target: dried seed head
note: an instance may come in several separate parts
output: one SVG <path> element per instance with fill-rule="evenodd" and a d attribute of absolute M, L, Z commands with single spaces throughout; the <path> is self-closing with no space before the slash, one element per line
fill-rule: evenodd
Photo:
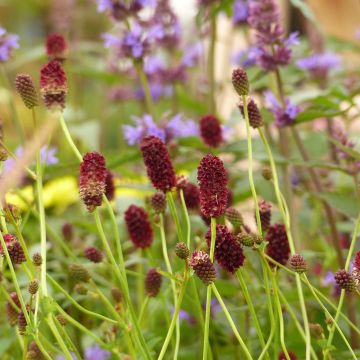
<path fill-rule="evenodd" d="M 252 98 L 247 103 L 247 109 L 248 113 L 249 123 L 252 128 L 256 129 L 263 126 L 263 121 L 262 116 L 258 107 Z M 243 117 L 245 117 L 244 106 L 243 104 L 240 104 L 239 107 L 241 113 Z"/>
<path fill-rule="evenodd" d="M 13 218 L 16 222 L 17 222 L 21 220 L 21 209 L 17 206 L 13 204 L 9 203 L 7 203 L 4 208 L 5 214 L 5 218 L 6 222 L 11 223 Z M 12 216 L 12 220 L 11 218 Z"/>
<path fill-rule="evenodd" d="M 356 290 L 356 282 L 352 274 L 343 269 L 336 272 L 334 278 L 335 276 L 335 281 L 338 286 L 342 289 L 346 290 L 348 292 L 355 292 Z"/>
<path fill-rule="evenodd" d="M 225 214 L 226 219 L 235 227 L 233 228 L 240 228 L 243 224 L 243 219 L 241 213 L 236 209 L 232 207 L 228 208 L 227 207 Z"/>
<path fill-rule="evenodd" d="M 98 248 L 94 247 L 87 247 L 84 252 L 85 257 L 92 262 L 96 263 L 100 263 L 103 259 L 103 255 L 101 251 Z"/>
<path fill-rule="evenodd" d="M 112 296 L 114 300 L 118 303 L 120 303 L 122 300 L 122 294 L 120 289 L 118 288 L 112 288 L 111 291 Z"/>
<path fill-rule="evenodd" d="M 165 144 L 157 137 L 153 136 L 145 136 L 140 144 L 140 148 L 142 153 L 145 166 L 146 166 L 147 174 L 150 180 L 155 188 L 164 192 L 170 191 L 176 184 L 176 179 L 174 169 L 172 164 L 170 158 L 168 151 Z"/>
<path fill-rule="evenodd" d="M 294 271 L 300 274 L 306 272 L 307 270 L 307 264 L 303 256 L 298 254 L 293 254 L 295 255 L 292 255 L 289 261 L 290 265 L 290 266 L 292 269 Z"/>
<path fill-rule="evenodd" d="M 162 277 L 160 273 L 158 273 L 156 269 L 152 268 L 147 272 L 145 280 L 145 288 L 146 292 L 149 297 L 155 297 L 158 293 L 160 289 L 162 281 Z"/>
<path fill-rule="evenodd" d="M 65 104 L 67 91 L 67 79 L 64 71 L 60 61 L 53 60 L 41 67 L 40 82 L 40 87 L 42 96 L 44 101 L 47 108 L 51 110 L 62 110 L 65 108 Z"/>
<path fill-rule="evenodd" d="M 79 190 L 80 196 L 89 212 L 93 212 L 96 208 L 102 204 L 102 198 L 105 193 L 106 187 L 106 180 L 107 172 L 105 164 L 105 160 L 103 156 L 96 152 L 90 152 L 86 153 L 80 165 L 79 186 Z"/>
<path fill-rule="evenodd" d="M 106 172 L 106 181 L 105 179 L 106 184 L 106 188 L 105 195 L 109 201 L 113 200 L 115 196 L 115 192 L 114 177 L 111 171 L 107 169 Z"/>
<path fill-rule="evenodd" d="M 74 292 L 76 292 L 78 294 L 82 295 L 86 295 L 88 291 L 87 287 L 82 283 L 77 283 L 74 287 Z"/>
<path fill-rule="evenodd" d="M 49 60 L 55 60 L 62 61 L 65 59 L 68 47 L 68 46 L 64 38 L 61 34 L 57 33 L 52 33 L 54 34 L 49 34 L 46 40 L 45 46 L 46 48 L 46 52 L 49 58 Z"/>
<path fill-rule="evenodd" d="M 56 319 L 57 319 L 61 326 L 65 326 L 67 325 L 67 321 L 65 317 L 63 316 L 65 315 L 59 314 L 57 316 L 56 314 Z"/>
<path fill-rule="evenodd" d="M 26 107 L 30 109 L 38 105 L 38 96 L 32 79 L 30 75 L 26 74 L 18 74 L 16 77 L 15 82 L 15 86 L 23 101 Z"/>
<path fill-rule="evenodd" d="M 222 129 L 219 121 L 218 118 L 212 115 L 207 115 L 203 117 L 202 117 L 200 121 L 200 133 L 201 137 L 205 144 L 211 147 L 215 148 L 219 146 L 223 141 Z"/>
<path fill-rule="evenodd" d="M 215 281 L 216 277 L 216 271 L 214 266 L 210 259 L 209 255 L 203 251 L 195 251 L 192 255 L 189 262 L 190 265 L 193 269 L 195 273 L 199 278 L 205 285 L 209 285 Z"/>
<path fill-rule="evenodd" d="M 153 240 L 153 232 L 149 220 L 148 215 L 144 209 L 135 205 L 131 205 L 125 212 L 125 221 L 130 238 L 134 245 L 138 248 L 145 248 L 150 246 Z"/>
<path fill-rule="evenodd" d="M 246 232 L 241 232 L 236 235 L 236 240 L 242 245 L 248 247 L 252 247 L 254 244 L 254 239 L 252 235 L 253 234 L 244 233 Z"/>
<path fill-rule="evenodd" d="M 233 70 L 232 75 L 232 83 L 235 90 L 240 96 L 249 94 L 249 83 L 246 71 L 242 68 L 238 68 Z"/>
<path fill-rule="evenodd" d="M 88 282 L 91 278 L 91 276 L 88 270 L 81 264 L 71 264 L 69 267 L 69 273 L 71 278 L 78 282 Z"/>
<path fill-rule="evenodd" d="M 36 341 L 32 341 L 29 346 L 28 349 L 26 360 L 43 360 L 44 358 L 44 357 L 41 351 L 35 342 Z"/>
<path fill-rule="evenodd" d="M 233 273 L 240 267 L 243 265 L 245 259 L 241 245 L 237 242 L 235 236 L 230 232 L 226 226 L 222 225 L 217 225 L 216 228 L 215 251 L 215 258 L 221 267 L 228 272 Z M 210 248 L 211 238 L 211 228 L 209 228 L 205 236 L 208 247 Z"/>
<path fill-rule="evenodd" d="M 28 290 L 31 295 L 35 295 L 37 292 L 39 288 L 39 284 L 37 280 L 34 280 L 30 282 L 28 286 Z"/>
<path fill-rule="evenodd" d="M 33 257 L 32 255 L 32 260 L 35 266 L 39 266 L 37 267 L 41 266 L 42 262 L 42 257 L 40 253 L 34 253 Z"/>
<path fill-rule="evenodd" d="M 18 316 L 17 323 L 20 335 L 24 335 L 26 331 L 27 322 L 25 316 L 25 314 L 21 311 Z"/>
<path fill-rule="evenodd" d="M 8 159 L 8 152 L 4 148 L 0 146 L 0 161 L 4 161 Z"/>
<path fill-rule="evenodd" d="M 224 213 L 226 209 L 228 200 L 227 179 L 227 175 L 222 161 L 214 155 L 208 154 L 201 161 L 198 168 L 198 177 L 197 175 L 200 191 L 200 206 L 202 214 L 207 218 L 218 217 Z"/>
<path fill-rule="evenodd" d="M 310 323 L 309 326 L 311 334 L 316 340 L 319 340 L 323 338 L 324 336 L 324 331 L 321 325 L 317 323 Z"/>
<path fill-rule="evenodd" d="M 166 209 L 166 198 L 163 192 L 158 192 L 154 194 L 153 194 L 151 198 L 151 205 L 154 212 L 158 214 L 160 213 L 164 213 Z"/>
<path fill-rule="evenodd" d="M 262 170 L 262 175 L 264 179 L 269 181 L 270 180 L 272 179 L 272 173 L 271 168 L 267 167 L 264 167 Z"/>
<path fill-rule="evenodd" d="M 283 224 L 275 224 L 270 226 L 266 235 L 266 239 L 269 243 L 266 250 L 267 254 L 276 261 L 285 266 L 290 256 L 290 249 L 285 227 Z"/>
<path fill-rule="evenodd" d="M 259 212 L 262 231 L 267 231 L 270 225 L 271 221 L 271 204 L 270 204 L 264 200 L 260 200 L 259 203 Z M 255 221 L 256 219 L 256 213 L 255 215 Z"/>
<path fill-rule="evenodd" d="M 180 242 L 176 244 L 175 248 L 175 252 L 177 256 L 181 259 L 185 259 L 184 260 L 188 258 L 190 254 L 189 248 L 187 246 L 184 242 Z"/>

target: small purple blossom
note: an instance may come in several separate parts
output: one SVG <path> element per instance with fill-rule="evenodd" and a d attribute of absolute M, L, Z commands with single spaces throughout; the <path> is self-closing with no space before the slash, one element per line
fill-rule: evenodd
<path fill-rule="evenodd" d="M 12 50 L 19 47 L 18 41 L 19 39 L 18 35 L 12 34 L 8 34 L 4 28 L 0 27 L 0 62 L 3 62 L 8 61 L 11 55 Z"/>
<path fill-rule="evenodd" d="M 256 60 L 259 54 L 259 49 L 255 46 L 251 46 L 246 49 L 238 51 L 237 53 L 233 54 L 231 58 L 231 62 L 235 65 L 242 66 L 240 67 L 247 68 L 255 64 L 256 64 Z"/>
<path fill-rule="evenodd" d="M 340 57 L 336 54 L 329 52 L 319 54 L 313 54 L 307 57 L 298 60 L 296 63 L 298 67 L 304 70 L 308 70 L 312 77 L 317 78 L 322 78 L 320 79 L 326 78 L 329 71 L 336 68 L 340 66 L 341 62 Z"/>
<path fill-rule="evenodd" d="M 182 114 L 177 114 L 168 121 L 165 127 L 166 138 L 167 142 L 174 138 L 188 137 L 195 136 L 199 136 L 199 128 L 197 124 L 192 120 L 185 120 Z"/>
<path fill-rule="evenodd" d="M 173 86 L 170 84 L 164 84 L 161 82 L 152 82 L 149 84 L 151 97 L 153 101 L 159 101 L 161 97 L 168 97 L 172 96 L 173 92 Z M 143 89 L 142 87 L 138 87 L 135 91 L 134 93 L 135 99 L 139 100 L 143 100 L 145 98 L 145 94 Z"/>
<path fill-rule="evenodd" d="M 249 13 L 248 5 L 246 0 L 235 0 L 234 4 L 233 5 L 233 23 L 236 24 L 242 24 L 247 22 L 247 18 Z"/>
<path fill-rule="evenodd" d="M 94 345 L 85 349 L 85 360 L 107 360 L 110 356 L 111 355 L 110 352 L 103 349 L 98 345 Z"/>
<path fill-rule="evenodd" d="M 181 64 L 186 67 L 194 67 L 198 62 L 202 54 L 202 47 L 200 43 L 196 43 L 184 50 L 184 54 L 181 61 Z"/>
<path fill-rule="evenodd" d="M 292 124 L 300 110 L 298 106 L 290 102 L 290 99 L 286 98 L 285 101 L 285 108 L 279 103 L 271 91 L 266 91 L 264 94 L 267 105 L 268 110 L 274 114 L 275 118 L 275 125 L 280 128 L 287 126 Z"/>
<path fill-rule="evenodd" d="M 335 297 L 340 295 L 341 291 L 340 287 L 337 284 L 335 280 L 335 274 L 331 271 L 327 271 L 321 281 L 322 285 L 326 287 L 331 286 L 333 289 L 332 295 Z"/>

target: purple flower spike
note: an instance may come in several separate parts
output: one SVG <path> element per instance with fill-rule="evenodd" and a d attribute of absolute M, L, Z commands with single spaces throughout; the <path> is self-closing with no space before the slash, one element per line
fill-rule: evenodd
<path fill-rule="evenodd" d="M 12 34 L 7 34 L 6 30 L 4 28 L 0 27 L 0 62 L 4 62 L 8 61 L 11 55 L 12 50 L 16 48 L 19 48 L 18 39 L 19 39 L 18 35 Z"/>
<path fill-rule="evenodd" d="M 110 356 L 111 355 L 110 352 L 103 349 L 98 345 L 93 345 L 95 346 L 91 346 L 85 349 L 85 360 L 107 360 Z"/>
<path fill-rule="evenodd" d="M 243 24 L 247 22 L 248 15 L 249 13 L 248 5 L 246 0 L 237 0 L 234 2 L 233 9 L 233 23 L 236 24 Z"/>
<path fill-rule="evenodd" d="M 275 97 L 271 91 L 266 91 L 264 94 L 267 103 L 268 109 L 274 115 L 276 120 L 275 125 L 280 128 L 291 125 L 294 121 L 297 115 L 301 111 L 297 105 L 291 103 L 287 97 L 285 103 L 285 108 L 277 101 Z"/>

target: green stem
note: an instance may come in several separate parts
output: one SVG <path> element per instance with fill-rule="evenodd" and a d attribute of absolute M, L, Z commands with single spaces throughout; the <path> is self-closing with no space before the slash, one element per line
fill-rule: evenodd
<path fill-rule="evenodd" d="M 65 120 L 62 113 L 61 112 L 59 119 L 62 130 L 65 136 L 68 143 L 72 149 L 74 153 L 80 162 L 82 162 L 83 159 L 82 156 L 80 152 L 73 141 L 69 131 L 66 124 Z"/>
<path fill-rule="evenodd" d="M 258 203 L 256 190 L 253 177 L 253 162 L 252 145 L 251 136 L 250 123 L 248 114 L 247 101 L 247 96 L 242 94 L 242 99 L 244 110 L 244 115 L 246 126 L 247 133 L 248 155 L 248 172 L 249 182 L 252 194 L 253 199 L 255 204 L 255 210 L 257 226 L 259 235 L 262 235 L 262 229 L 260 215 L 259 207 Z"/>
<path fill-rule="evenodd" d="M 211 293 L 212 289 L 209 285 L 207 288 L 206 304 L 205 319 L 204 339 L 203 340 L 203 360 L 207 360 L 208 356 L 209 340 L 209 327 L 210 321 L 211 299 Z M 210 254 L 210 258 L 211 262 L 214 262 L 215 241 L 216 237 L 216 218 L 211 218 L 211 233 Z"/>
<path fill-rule="evenodd" d="M 142 304 L 141 310 L 140 312 L 138 321 L 139 325 L 141 325 L 144 314 L 148 304 L 150 298 L 148 297 L 150 296 L 146 296 L 145 299 Z"/>
<path fill-rule="evenodd" d="M 262 347 L 263 349 L 265 346 L 265 341 L 262 333 L 261 326 L 258 319 L 252 300 L 243 277 L 242 271 L 241 267 L 236 273 L 236 275 L 238 279 L 244 295 L 246 302 L 248 306 L 255 325 L 256 330 Z M 269 360 L 269 356 L 267 353 L 267 357 Z"/>
<path fill-rule="evenodd" d="M 160 231 L 162 247 L 163 255 L 165 262 L 167 270 L 171 275 L 173 275 L 173 271 L 171 265 L 168 254 L 165 234 L 164 223 L 164 219 L 163 214 L 160 214 Z M 176 360 L 178 356 L 179 349 L 180 343 L 180 321 L 179 316 L 176 321 L 176 338 L 175 342 L 174 359 Z M 178 307 L 177 306 L 177 298 L 176 285 L 175 281 L 171 279 L 171 286 L 173 294 L 174 302 L 174 308 Z"/>
<path fill-rule="evenodd" d="M 246 358 L 252 360 L 252 357 L 249 351 L 241 337 L 239 333 L 233 320 L 232 319 L 230 314 L 225 304 L 222 299 L 222 298 L 217 289 L 214 283 L 213 282 L 210 286 L 220 304 L 227 319 L 232 329 L 234 334 L 239 342 L 240 345 L 245 354 Z"/>
<path fill-rule="evenodd" d="M 190 249 L 191 228 L 190 220 L 187 208 L 184 197 L 184 194 L 182 189 L 180 189 L 180 196 L 183 212 L 185 218 L 187 229 L 187 239 L 186 243 L 188 248 Z"/>
<path fill-rule="evenodd" d="M 182 230 L 177 212 L 175 203 L 171 192 L 169 190 L 166 194 L 167 201 L 169 205 L 170 212 L 175 223 L 176 227 L 177 234 L 180 242 L 184 242 L 183 233 L 182 235 Z"/>
<path fill-rule="evenodd" d="M 210 40 L 208 56 L 208 68 L 209 90 L 209 110 L 211 114 L 216 114 L 215 88 L 215 50 L 217 30 L 217 26 L 216 15 L 213 7 L 211 10 L 210 29 Z"/>

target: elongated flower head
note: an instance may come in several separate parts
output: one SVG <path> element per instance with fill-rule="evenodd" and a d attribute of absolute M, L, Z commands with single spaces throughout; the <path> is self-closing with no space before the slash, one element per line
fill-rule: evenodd
<path fill-rule="evenodd" d="M 243 219 L 241 214 L 238 210 L 233 207 L 229 207 L 231 208 L 227 208 L 225 214 L 226 219 L 235 227 L 233 228 L 238 228 L 243 225 Z"/>
<path fill-rule="evenodd" d="M 35 295 L 37 292 L 39 288 L 39 284 L 37 280 L 34 280 L 30 282 L 28 286 L 28 291 L 31 295 Z"/>
<path fill-rule="evenodd" d="M 69 266 L 69 269 L 70 277 L 74 279 L 75 281 L 80 282 L 88 282 L 91 278 L 91 276 L 89 272 L 85 266 L 81 264 L 74 263 Z"/>
<path fill-rule="evenodd" d="M 26 330 L 27 323 L 25 315 L 23 311 L 20 311 L 19 315 L 18 316 L 17 324 L 18 328 L 20 334 L 23 335 L 25 334 Z"/>
<path fill-rule="evenodd" d="M 164 213 L 166 209 L 166 198 L 163 192 L 158 192 L 151 196 L 151 205 L 154 212 L 158 214 L 160 213 Z"/>
<path fill-rule="evenodd" d="M 270 181 L 272 178 L 272 171 L 270 167 L 264 167 L 262 170 L 262 175 L 264 179 Z"/>
<path fill-rule="evenodd" d="M 306 272 L 308 267 L 306 261 L 302 255 L 298 254 L 293 254 L 295 255 L 292 255 L 289 261 L 292 270 L 300 274 Z"/>
<path fill-rule="evenodd" d="M 66 41 L 62 35 L 58 33 L 51 33 L 53 34 L 49 34 L 46 40 L 45 47 L 46 45 L 46 52 L 49 58 L 49 60 L 57 60 L 61 61 L 65 59 L 67 50 L 68 50 L 68 46 Z"/>
<path fill-rule="evenodd" d="M 65 104 L 67 91 L 67 79 L 64 71 L 60 61 L 53 60 L 41 67 L 40 80 L 40 87 L 42 96 L 46 106 L 48 108 L 51 110 L 62 110 L 65 108 Z"/>
<path fill-rule="evenodd" d="M 164 192 L 170 191 L 176 184 L 176 179 L 174 169 L 172 165 L 168 151 L 165 145 L 158 137 L 152 136 L 147 136 L 141 141 L 140 147 L 143 157 L 144 163 L 146 167 L 148 176 L 150 180 L 155 188 Z"/>
<path fill-rule="evenodd" d="M 256 129 L 262 126 L 263 126 L 263 121 L 262 116 L 258 107 L 256 103 L 255 103 L 253 99 L 250 99 L 247 103 L 247 108 L 249 120 L 249 123 L 252 128 Z M 239 108 L 243 117 L 245 116 L 244 109 L 244 105 L 240 103 Z"/>
<path fill-rule="evenodd" d="M 354 266 L 359 269 L 360 269 L 360 251 L 358 251 L 355 256 L 354 262 Z"/>
<path fill-rule="evenodd" d="M 111 290 L 111 294 L 114 300 L 118 303 L 120 303 L 122 300 L 122 294 L 120 289 L 118 288 L 112 288 Z"/>
<path fill-rule="evenodd" d="M 195 251 L 192 255 L 189 262 L 190 265 L 193 269 L 195 273 L 198 277 L 205 285 L 209 285 L 215 281 L 216 277 L 216 271 L 214 266 L 210 259 L 209 255 L 203 251 Z"/>
<path fill-rule="evenodd" d="M 148 215 L 144 209 L 135 205 L 131 205 L 125 212 L 125 221 L 130 238 L 134 245 L 138 248 L 145 248 L 150 246 L 153 240 L 153 232 L 149 220 Z"/>
<path fill-rule="evenodd" d="M 215 258 L 221 267 L 228 272 L 233 273 L 240 267 L 243 265 L 245 258 L 241 245 L 239 244 L 234 235 L 230 232 L 226 226 L 218 224 L 216 227 L 215 250 Z M 211 242 L 211 229 L 209 228 L 205 236 L 208 247 L 210 248 Z"/>
<path fill-rule="evenodd" d="M 212 115 L 207 115 L 203 117 L 202 117 L 200 121 L 200 131 L 201 137 L 206 145 L 207 145 L 214 148 L 218 147 L 222 142 L 223 140 L 222 129 L 219 121 L 218 118 Z"/>
<path fill-rule="evenodd" d="M 209 154 L 202 159 L 198 168 L 198 177 L 197 175 L 200 191 L 200 206 L 202 214 L 207 218 L 218 217 L 224 213 L 226 209 L 228 200 L 227 179 L 227 175 L 222 161 L 216 156 Z"/>
<path fill-rule="evenodd" d="M 186 182 L 186 183 L 182 188 L 183 193 L 186 206 L 189 209 L 198 209 L 199 207 L 199 198 L 200 194 L 198 186 L 190 182 Z"/>
<path fill-rule="evenodd" d="M 100 263 L 103 259 L 103 255 L 101 251 L 97 248 L 92 246 L 85 248 L 84 254 L 87 259 L 94 263 Z"/>
<path fill-rule="evenodd" d="M 348 272 L 344 269 L 343 269 L 336 272 L 334 277 L 335 279 L 336 284 L 342 289 L 346 290 L 348 292 L 355 292 L 356 290 L 356 282 L 354 278 L 351 273 Z"/>
<path fill-rule="evenodd" d="M 18 74 L 16 77 L 15 82 L 15 86 L 23 101 L 26 107 L 30 109 L 38 105 L 38 99 L 37 92 L 34 85 L 33 81 L 30 75 L 26 74 Z"/>
<path fill-rule="evenodd" d="M 246 71 L 242 68 L 238 68 L 233 70 L 232 75 L 232 83 L 235 90 L 240 96 L 249 94 L 249 83 Z"/>
<path fill-rule="evenodd" d="M 187 246 L 184 242 L 180 242 L 176 244 L 175 248 L 175 252 L 176 254 L 179 258 L 184 260 L 188 258 L 190 254 L 189 248 Z"/>
<path fill-rule="evenodd" d="M 80 165 L 79 184 L 79 190 L 80 196 L 86 207 L 89 212 L 93 212 L 96 208 L 102 204 L 102 197 L 105 193 L 106 189 L 106 180 L 107 172 L 105 164 L 105 160 L 103 156 L 96 152 L 90 152 L 86 153 Z"/>
<path fill-rule="evenodd" d="M 267 232 L 266 239 L 269 243 L 266 250 L 267 254 L 276 261 L 283 265 L 285 265 L 289 259 L 290 255 L 290 249 L 285 227 L 283 224 L 276 224 L 269 227 Z"/>
<path fill-rule="evenodd" d="M 15 264 L 21 264 L 26 261 L 26 259 L 25 254 L 21 245 L 17 238 L 14 235 L 10 234 L 4 234 L 3 237 L 6 244 L 9 255 L 12 263 Z M 2 247 L 1 247 L 0 251 L 3 255 L 4 253 Z"/>
<path fill-rule="evenodd" d="M 155 297 L 159 292 L 161 287 L 162 281 L 162 277 L 160 273 L 158 273 L 156 269 L 152 268 L 147 272 L 145 280 L 145 288 L 146 292 L 149 297 Z"/>
<path fill-rule="evenodd" d="M 106 190 L 105 195 L 109 201 L 113 200 L 115 195 L 115 188 L 114 181 L 114 177 L 111 171 L 107 169 L 106 172 L 106 181 L 105 179 L 106 185 Z"/>
<path fill-rule="evenodd" d="M 42 257 L 40 253 L 34 253 L 34 255 L 32 257 L 33 264 L 38 267 L 41 266 L 42 262 Z"/>
<path fill-rule="evenodd" d="M 259 207 L 260 219 L 261 223 L 262 231 L 267 231 L 270 225 L 271 221 L 271 204 L 270 204 L 264 200 L 260 200 L 259 203 Z"/>

